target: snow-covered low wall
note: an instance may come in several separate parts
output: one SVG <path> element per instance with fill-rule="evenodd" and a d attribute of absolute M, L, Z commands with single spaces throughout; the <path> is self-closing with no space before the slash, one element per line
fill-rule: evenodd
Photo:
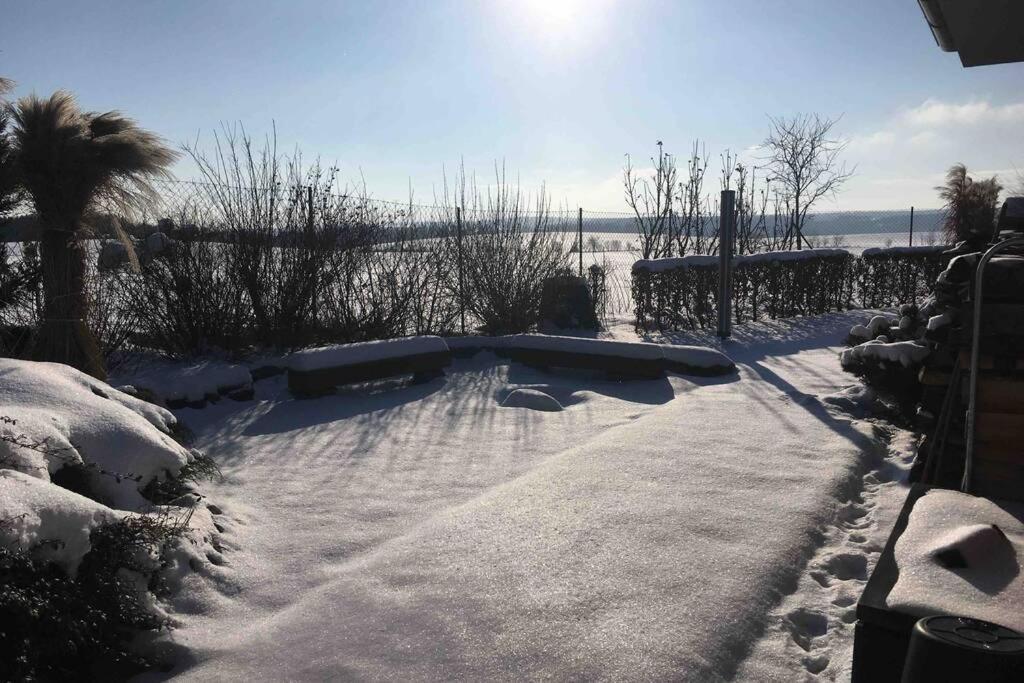
<path fill-rule="evenodd" d="M 297 395 L 316 395 L 329 392 L 338 385 L 384 378 L 404 374 L 435 374 L 450 363 L 452 349 L 462 354 L 486 350 L 534 365 L 588 368 L 607 371 L 616 375 L 654 377 L 666 371 L 697 375 L 719 375 L 735 372 L 735 364 L 722 352 L 707 347 L 681 346 L 540 334 L 521 334 L 495 337 L 477 336 L 454 337 L 446 339 L 428 336 L 329 346 L 296 352 L 287 359 L 290 389 Z"/>
<path fill-rule="evenodd" d="M 297 396 L 314 396 L 332 392 L 335 386 L 410 374 L 418 381 L 437 375 L 451 362 L 451 352 L 444 339 L 433 335 L 336 345 L 299 351 L 287 358 L 289 390 Z"/>

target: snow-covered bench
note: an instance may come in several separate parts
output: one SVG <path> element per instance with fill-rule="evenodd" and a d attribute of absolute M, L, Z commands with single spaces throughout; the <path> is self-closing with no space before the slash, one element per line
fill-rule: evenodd
<path fill-rule="evenodd" d="M 502 355 L 526 364 L 541 368 L 556 367 L 601 370 L 616 378 L 659 378 L 667 371 L 700 375 L 719 375 L 734 371 L 735 366 L 727 356 L 713 349 L 701 347 L 662 345 L 649 343 L 541 335 L 512 335 L 503 338 L 498 348 Z"/>
<path fill-rule="evenodd" d="M 426 381 L 443 374 L 443 368 L 451 364 L 451 352 L 444 339 L 434 335 L 336 345 L 299 351 L 288 358 L 288 389 L 295 395 L 312 396 L 330 393 L 336 386 L 403 375 L 412 374 L 414 382 Z"/>

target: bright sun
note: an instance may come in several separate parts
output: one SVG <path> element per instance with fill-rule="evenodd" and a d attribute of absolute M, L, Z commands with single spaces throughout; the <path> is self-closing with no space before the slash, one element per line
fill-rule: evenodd
<path fill-rule="evenodd" d="M 529 20 L 535 29 L 546 34 L 564 34 L 577 27 L 580 21 L 590 14 L 594 3 L 587 0 L 518 0 Z"/>

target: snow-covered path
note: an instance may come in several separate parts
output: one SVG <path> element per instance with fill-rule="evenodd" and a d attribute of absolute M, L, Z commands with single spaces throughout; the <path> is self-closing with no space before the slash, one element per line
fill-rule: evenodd
<path fill-rule="evenodd" d="M 196 655 L 181 676 L 205 680 L 574 678 L 715 680 L 732 678 L 761 635 L 775 606 L 796 589 L 802 571 L 829 525 L 886 450 L 869 425 L 830 412 L 818 399 L 853 382 L 840 371 L 835 352 L 852 316 L 837 315 L 792 323 L 753 326 L 725 348 L 740 365 L 740 376 L 695 383 L 681 378 L 618 384 L 497 364 L 486 354 L 456 364 L 446 381 L 376 393 L 355 391 L 316 400 L 292 401 L 278 379 L 260 383 L 256 402 L 179 412 L 228 477 L 209 493 L 220 506 L 236 584 L 203 591 L 179 605 L 183 624 L 172 636 Z M 510 387 L 540 386 L 568 408 L 552 413 L 497 406 Z"/>

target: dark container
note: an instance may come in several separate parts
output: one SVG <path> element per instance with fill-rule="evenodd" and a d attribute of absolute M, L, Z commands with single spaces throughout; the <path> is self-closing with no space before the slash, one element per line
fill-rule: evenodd
<path fill-rule="evenodd" d="M 922 683 L 935 681 L 968 682 L 1024 682 L 1024 635 L 1003 626 L 971 618 L 951 616 L 933 616 L 918 620 L 912 631 L 902 677 L 903 683 Z"/>

